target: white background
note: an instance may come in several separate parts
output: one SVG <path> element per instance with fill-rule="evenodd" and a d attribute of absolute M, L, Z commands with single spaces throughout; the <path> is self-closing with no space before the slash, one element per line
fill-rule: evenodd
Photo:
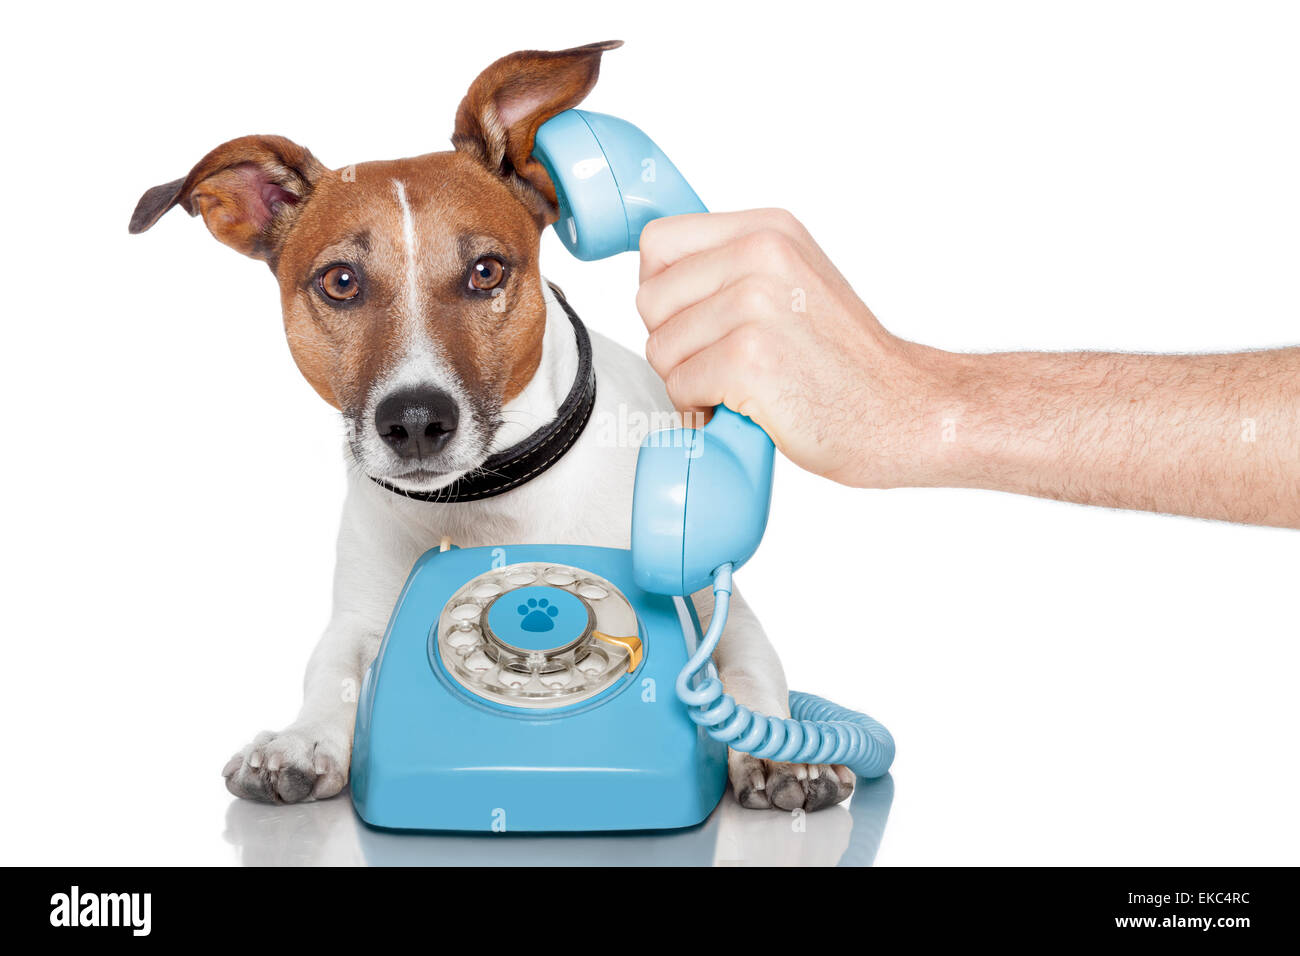
<path fill-rule="evenodd" d="M 646 4 L 99 5 L 74 13 L 28 3 L 6 13 L 3 277 L 3 492 L 4 787 L 0 788 L 0 858 L 9 863 L 214 863 L 301 857 L 274 812 L 232 807 L 218 771 L 254 732 L 292 719 L 306 657 L 327 617 L 333 541 L 343 488 L 339 420 L 296 373 L 280 330 L 277 288 L 264 265 L 238 257 L 177 211 L 144 236 L 128 237 L 127 219 L 144 188 L 181 176 L 213 145 L 248 132 L 284 133 L 333 166 L 447 148 L 454 109 L 472 77 L 499 54 L 621 37 L 587 106 L 631 118 L 654 136 L 714 209 L 781 204 L 797 212 L 888 328 L 946 349 L 1225 350 L 1283 345 L 1300 340 L 1300 56 L 1300 19 L 1283 4 L 1109 3 L 671 5 Z M 871 711 L 897 734 L 896 792 L 877 863 L 1245 864 L 1298 862 L 1297 533 L 1093 509 L 970 490 L 850 491 L 781 465 L 767 543 L 739 578 L 781 650 L 792 684 Z M 582 265 L 547 235 L 542 263 L 592 327 L 641 350 L 634 257 Z"/>

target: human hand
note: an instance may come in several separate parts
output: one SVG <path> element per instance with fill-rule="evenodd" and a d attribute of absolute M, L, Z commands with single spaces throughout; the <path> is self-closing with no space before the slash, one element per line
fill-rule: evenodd
<path fill-rule="evenodd" d="M 802 467 L 845 484 L 870 487 L 934 484 L 942 480 L 941 425 L 947 375 L 946 353 L 901 340 L 884 329 L 801 224 L 789 213 L 776 208 L 732 213 L 692 214 L 654 220 L 645 227 L 640 240 L 641 269 L 637 306 L 651 334 L 645 351 L 650 364 L 665 380 L 671 400 L 681 412 L 696 412 L 722 404 L 753 419 L 767 431 L 783 454 Z"/>

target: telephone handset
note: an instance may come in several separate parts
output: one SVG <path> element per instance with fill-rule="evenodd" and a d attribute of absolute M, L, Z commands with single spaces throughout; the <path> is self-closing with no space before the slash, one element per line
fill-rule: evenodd
<path fill-rule="evenodd" d="M 632 559 L 638 585 L 656 593 L 685 595 L 710 585 L 714 570 L 725 563 L 737 568 L 754 554 L 766 528 L 771 494 L 774 450 L 772 440 L 758 425 L 721 405 L 704 428 L 668 430 L 649 437 L 641 448 L 637 468 L 632 525 Z M 708 211 L 682 175 L 650 138 L 632 124 L 612 116 L 571 109 L 544 123 L 537 132 L 533 154 L 547 169 L 556 188 L 561 212 L 554 228 L 566 248 L 581 260 L 592 260 L 639 249 L 640 232 L 649 221 L 665 216 Z"/>
<path fill-rule="evenodd" d="M 801 692 L 790 692 L 790 719 L 754 714 L 725 693 L 711 659 L 728 617 L 732 571 L 753 556 L 767 525 L 775 449 L 769 436 L 751 420 L 719 405 L 705 427 L 666 430 L 647 437 L 638 455 L 630 551 L 560 544 L 429 551 L 416 562 L 398 601 L 379 651 L 360 688 L 352 764 L 352 796 L 361 818 L 376 826 L 404 829 L 493 830 L 591 830 L 672 828 L 694 825 L 710 814 L 725 789 L 726 747 L 776 761 L 845 764 L 865 778 L 887 773 L 896 749 L 888 730 L 867 716 Z M 707 210 L 665 154 L 636 126 L 611 116 L 569 109 L 537 130 L 534 153 L 556 186 L 560 215 L 554 227 L 566 248 L 580 259 L 591 260 L 638 249 L 642 227 L 657 217 Z M 688 595 L 711 585 L 716 600 L 708 628 L 703 634 Z"/>

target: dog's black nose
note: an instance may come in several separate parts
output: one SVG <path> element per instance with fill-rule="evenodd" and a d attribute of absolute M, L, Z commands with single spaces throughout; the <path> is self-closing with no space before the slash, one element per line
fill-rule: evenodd
<path fill-rule="evenodd" d="M 447 444 L 458 425 L 458 406 L 449 394 L 439 389 L 428 387 L 414 387 L 400 390 L 385 397 L 376 408 L 375 422 L 378 433 L 400 458 L 412 460 L 434 455 Z"/>

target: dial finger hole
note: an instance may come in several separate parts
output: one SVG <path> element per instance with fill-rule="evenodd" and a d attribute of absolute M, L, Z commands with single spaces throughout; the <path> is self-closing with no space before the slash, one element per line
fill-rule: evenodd
<path fill-rule="evenodd" d="M 462 623 L 472 621 L 478 618 L 482 611 L 481 607 L 475 604 L 470 603 L 466 603 L 454 607 L 450 612 L 450 616 L 455 622 Z"/>
<path fill-rule="evenodd" d="M 510 689 L 517 690 L 521 688 L 531 679 L 531 675 L 527 673 L 521 673 L 509 668 L 503 667 L 499 669 L 498 678 L 498 682 L 503 686 Z"/>
<path fill-rule="evenodd" d="M 474 646 L 479 640 L 479 629 L 471 627 L 453 629 L 446 638 L 448 644 L 453 648 L 462 649 Z"/>
<path fill-rule="evenodd" d="M 545 688 L 552 690 L 561 690 L 568 686 L 572 680 L 572 673 L 566 668 L 563 670 L 552 673 L 541 675 L 540 682 Z"/>
<path fill-rule="evenodd" d="M 608 659 L 603 650 L 593 649 L 584 659 L 577 663 L 577 668 L 585 675 L 591 676 L 600 672 L 608 665 Z"/>

